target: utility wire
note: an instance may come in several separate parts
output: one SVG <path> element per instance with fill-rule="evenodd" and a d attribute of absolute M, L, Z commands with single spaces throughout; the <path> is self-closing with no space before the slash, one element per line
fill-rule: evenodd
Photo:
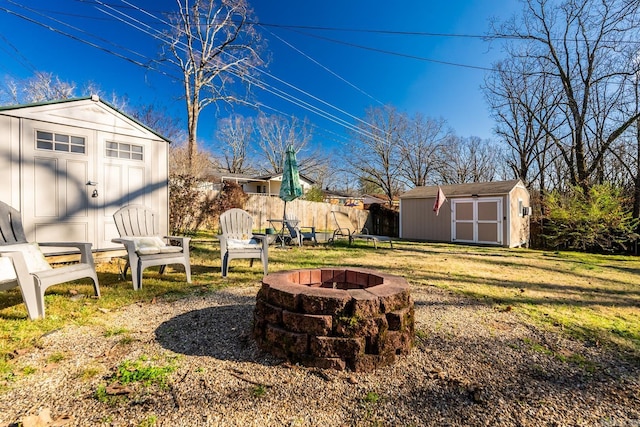
<path fill-rule="evenodd" d="M 364 50 L 412 59 L 433 63 L 452 66 L 485 71 L 498 71 L 497 69 L 488 67 L 470 65 L 451 62 L 432 59 L 409 54 L 407 54 L 381 49 L 339 40 L 304 32 L 296 30 L 290 30 L 292 31 L 305 36 L 315 38 L 337 44 L 339 44 Z"/>
<path fill-rule="evenodd" d="M 361 93 L 381 105 L 384 105 L 384 103 L 371 95 L 354 84 L 350 82 L 316 60 L 300 50 L 279 36 L 274 33 L 270 31 L 265 29 L 267 32 L 295 51 L 337 78 Z"/>

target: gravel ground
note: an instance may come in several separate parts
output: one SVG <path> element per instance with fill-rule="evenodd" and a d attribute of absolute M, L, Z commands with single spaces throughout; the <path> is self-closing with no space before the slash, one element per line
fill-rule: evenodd
<path fill-rule="evenodd" d="M 0 427 L 16 425 L 125 426 L 463 426 L 487 425 L 514 426 L 640 426 L 640 367 L 637 362 L 628 362 L 602 348 L 571 340 L 555 332 L 541 330 L 524 322 L 513 311 L 501 311 L 433 287 L 412 288 L 416 311 L 416 345 L 409 356 L 401 358 L 395 365 L 369 373 L 340 372 L 302 367 L 284 363 L 257 349 L 249 334 L 257 287 L 224 290 L 217 293 L 170 302 L 160 301 L 132 305 L 106 315 L 105 326 L 70 326 L 42 337 L 38 350 L 15 356 L 20 367 L 37 367 L 33 373 L 16 378 L 0 398 Z M 124 360 L 141 360 L 156 367 L 175 367 L 164 385 L 139 381 L 120 387 L 111 379 Z"/>

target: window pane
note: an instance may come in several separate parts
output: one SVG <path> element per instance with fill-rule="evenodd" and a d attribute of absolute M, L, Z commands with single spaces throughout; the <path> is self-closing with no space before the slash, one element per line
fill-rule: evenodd
<path fill-rule="evenodd" d="M 106 151 L 105 153 L 107 157 L 117 158 L 124 159 L 131 159 L 139 161 L 144 161 L 144 148 L 143 146 L 125 143 L 121 143 L 110 141 L 106 141 Z"/>
<path fill-rule="evenodd" d="M 53 139 L 53 134 L 49 132 L 47 132 L 37 131 L 37 139 L 52 141 Z"/>
<path fill-rule="evenodd" d="M 71 145 L 71 152 L 76 153 L 85 153 L 85 149 L 84 146 Z"/>
<path fill-rule="evenodd" d="M 67 135 L 55 134 L 55 141 L 57 142 L 61 142 L 68 143 L 69 141 L 69 136 Z"/>
<path fill-rule="evenodd" d="M 83 145 L 85 144 L 85 139 L 81 137 L 73 137 L 72 135 L 71 140 L 71 142 L 72 144 Z"/>
<path fill-rule="evenodd" d="M 58 151 L 69 151 L 69 147 L 68 144 L 64 144 L 56 143 L 55 146 L 55 150 Z"/>
<path fill-rule="evenodd" d="M 52 150 L 53 148 L 53 144 L 50 142 L 42 141 L 38 141 L 37 144 L 37 148 L 39 149 L 43 149 Z"/>

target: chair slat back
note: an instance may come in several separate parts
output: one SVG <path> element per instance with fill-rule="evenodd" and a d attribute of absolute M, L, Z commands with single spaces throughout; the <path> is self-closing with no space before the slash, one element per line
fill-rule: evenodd
<path fill-rule="evenodd" d="M 234 208 L 221 213 L 219 222 L 221 234 L 230 239 L 238 239 L 243 240 L 250 239 L 252 235 L 253 223 L 253 219 L 249 213 L 241 209 Z"/>
<path fill-rule="evenodd" d="M 332 211 L 337 228 L 342 229 L 347 229 L 350 233 L 354 233 L 355 229 L 349 217 L 346 213 L 338 211 Z"/>
<path fill-rule="evenodd" d="M 7 245 L 23 243 L 28 243 L 23 228 L 21 216 L 19 211 L 3 202 L 0 202 L 0 245 Z"/>
<path fill-rule="evenodd" d="M 121 208 L 113 214 L 114 222 L 121 237 L 150 236 L 154 236 L 159 235 L 159 217 L 154 211 L 143 205 L 133 204 Z"/>

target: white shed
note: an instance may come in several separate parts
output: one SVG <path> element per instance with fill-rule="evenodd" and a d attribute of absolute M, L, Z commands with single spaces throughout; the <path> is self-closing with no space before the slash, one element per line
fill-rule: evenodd
<path fill-rule="evenodd" d="M 139 203 L 149 206 L 160 214 L 162 231 L 167 233 L 169 200 L 168 179 L 168 140 L 95 96 L 86 98 L 0 108 L 0 199 L 21 211 L 24 227 L 29 241 L 87 241 L 92 243 L 94 251 L 121 247 L 110 240 L 118 235 L 112 215 L 121 206 L 131 203 Z"/>

